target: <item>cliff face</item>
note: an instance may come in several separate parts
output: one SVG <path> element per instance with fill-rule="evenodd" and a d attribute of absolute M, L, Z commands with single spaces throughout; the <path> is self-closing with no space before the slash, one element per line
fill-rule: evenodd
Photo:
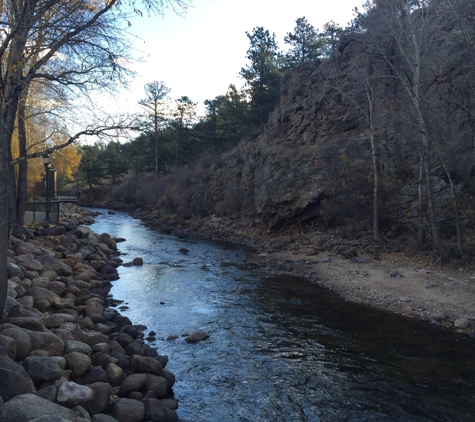
<path fill-rule="evenodd" d="M 271 115 L 263 133 L 255 139 L 243 143 L 227 156 L 223 167 L 216 172 L 207 186 L 207 198 L 217 213 L 233 211 L 244 217 L 258 217 L 272 227 L 302 221 L 337 222 L 347 218 L 363 218 L 371 213 L 372 189 L 372 174 L 367 111 L 369 106 L 363 81 L 368 74 L 374 101 L 374 130 L 381 181 L 382 222 L 393 226 L 417 216 L 420 133 L 416 127 L 411 99 L 396 71 L 406 69 L 401 57 L 390 53 L 396 48 L 394 39 L 376 44 L 375 37 L 382 36 L 376 27 L 373 33 L 355 34 L 341 40 L 339 52 L 329 60 L 302 64 L 283 77 L 280 103 Z M 461 193 L 469 188 L 472 166 L 474 130 L 471 81 L 475 75 L 475 62 L 467 45 L 467 35 L 473 38 L 473 32 L 461 31 L 462 22 L 449 13 L 444 0 L 432 3 L 424 30 L 424 40 L 421 46 L 421 89 L 424 115 L 434 146 L 431 150 L 433 187 L 437 200 L 436 208 L 441 219 L 451 215 L 447 203 L 451 195 L 441 157 Z M 475 7 L 468 2 L 459 2 L 473 12 Z M 421 23 L 416 10 L 413 19 L 416 24 Z"/>

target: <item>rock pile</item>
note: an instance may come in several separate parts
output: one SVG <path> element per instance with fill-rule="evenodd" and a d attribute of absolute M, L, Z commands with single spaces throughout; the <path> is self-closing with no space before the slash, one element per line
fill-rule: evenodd
<path fill-rule="evenodd" d="M 26 231 L 24 239 L 12 238 L 8 258 L 8 294 L 5 317 L 0 327 L 0 420 L 12 422 L 63 422 L 67 421 L 98 422 L 180 421 L 176 413 L 177 402 L 169 397 L 175 380 L 174 375 L 165 369 L 168 358 L 160 355 L 143 341 L 145 327 L 133 325 L 130 320 L 111 307 L 112 301 L 109 294 L 111 281 L 118 278 L 117 268 L 122 262 L 118 255 L 116 243 L 108 234 L 96 235 L 87 228 L 77 226 L 78 223 L 91 222 L 90 216 L 84 215 L 74 208 L 69 208 L 61 224 L 51 227 L 36 229 L 34 233 Z"/>

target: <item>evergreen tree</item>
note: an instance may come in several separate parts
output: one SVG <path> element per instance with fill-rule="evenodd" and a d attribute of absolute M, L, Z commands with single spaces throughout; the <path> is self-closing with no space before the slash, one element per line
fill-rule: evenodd
<path fill-rule="evenodd" d="M 201 126 L 208 131 L 209 136 L 212 140 L 210 147 L 215 152 L 222 152 L 226 147 L 236 145 L 241 139 L 248 117 L 248 104 L 245 93 L 237 89 L 236 86 L 231 84 L 226 94 L 218 96 L 214 99 L 205 101 L 206 109 L 206 119 Z"/>
<path fill-rule="evenodd" d="M 109 142 L 107 146 L 103 152 L 106 175 L 112 178 L 112 182 L 115 183 L 121 175 L 127 173 L 129 166 L 124 154 L 122 150 L 122 145 L 118 142 Z"/>
<path fill-rule="evenodd" d="M 172 113 L 173 121 L 172 123 L 177 133 L 176 144 L 175 167 L 177 167 L 181 147 L 183 142 L 188 140 L 188 131 L 196 119 L 196 109 L 197 103 L 192 102 L 188 96 L 183 96 L 176 100 L 175 109 Z"/>
<path fill-rule="evenodd" d="M 293 33 L 289 32 L 284 38 L 284 42 L 292 46 L 285 56 L 285 65 L 290 68 L 304 62 L 316 60 L 321 54 L 322 42 L 316 29 L 312 25 L 308 23 L 305 17 L 297 18 L 295 27 Z"/>
<path fill-rule="evenodd" d="M 153 81 L 153 82 L 146 84 L 144 90 L 147 97 L 139 101 L 139 104 L 143 107 L 146 112 L 142 124 L 145 128 L 145 130 L 152 134 L 154 149 L 154 161 L 155 177 L 158 178 L 159 170 L 159 133 L 164 124 L 167 120 L 166 117 L 168 106 L 168 95 L 171 91 L 163 82 Z"/>
<path fill-rule="evenodd" d="M 319 34 L 322 45 L 322 52 L 324 56 L 328 57 L 337 50 L 340 38 L 345 32 L 344 28 L 340 26 L 336 23 L 334 21 L 330 21 L 325 24 L 323 28 L 323 32 Z"/>
<path fill-rule="evenodd" d="M 249 38 L 250 44 L 246 57 L 249 61 L 248 65 L 240 70 L 240 74 L 245 80 L 250 92 L 251 102 L 251 110 L 252 122 L 258 124 L 266 122 L 269 114 L 280 99 L 280 87 L 281 73 L 280 69 L 281 61 L 281 55 L 278 48 L 274 32 L 272 35 L 262 27 L 256 27 L 251 34 L 246 32 L 247 37 Z"/>
<path fill-rule="evenodd" d="M 103 146 L 99 143 L 92 145 L 86 145 L 81 147 L 82 158 L 79 167 L 79 172 L 81 179 L 85 180 L 92 191 L 95 191 L 94 185 L 102 185 L 102 179 L 105 175 L 105 169 L 104 164 L 100 158 L 100 155 L 103 150 Z"/>

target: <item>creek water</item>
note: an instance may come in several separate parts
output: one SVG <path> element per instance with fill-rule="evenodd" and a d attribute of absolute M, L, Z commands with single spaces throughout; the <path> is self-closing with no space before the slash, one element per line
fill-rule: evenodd
<path fill-rule="evenodd" d="M 144 259 L 143 267 L 119 267 L 120 279 L 114 282 L 112 293 L 115 299 L 124 300 L 129 309 L 120 311 L 136 324 L 143 324 L 157 333 L 154 345 L 160 354 L 169 355 L 168 367 L 177 377 L 173 392 L 179 403 L 178 415 L 187 422 L 267 421 L 271 422 L 320 421 L 475 421 L 475 342 L 458 334 L 432 327 L 424 323 L 347 302 L 317 285 L 295 277 L 263 277 L 244 264 L 246 250 L 240 247 L 174 237 L 157 233 L 123 212 L 109 215 L 103 210 L 93 210 L 102 212 L 90 228 L 99 234 L 105 232 L 128 240 L 119 244 L 125 262 L 139 256 Z M 207 341 L 187 345 L 182 335 L 203 329 L 211 336 Z M 188 248 L 189 254 L 179 253 L 179 248 Z M 174 340 L 166 340 L 173 335 L 180 336 Z"/>

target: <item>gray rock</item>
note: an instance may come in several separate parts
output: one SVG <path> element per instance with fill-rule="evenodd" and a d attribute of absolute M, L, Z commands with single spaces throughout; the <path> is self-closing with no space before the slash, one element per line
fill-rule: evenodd
<path fill-rule="evenodd" d="M 169 389 L 173 388 L 173 387 L 175 383 L 175 375 L 171 372 L 165 369 L 164 368 L 161 376 L 167 380 Z"/>
<path fill-rule="evenodd" d="M 454 325 L 457 329 L 458 328 L 464 329 L 469 327 L 470 325 L 470 320 L 469 320 L 465 318 L 461 318 L 454 321 Z"/>
<path fill-rule="evenodd" d="M 160 400 L 152 398 L 143 400 L 145 412 L 145 420 L 150 421 L 165 422 L 166 420 L 165 412 L 165 408 L 161 405 Z"/>
<path fill-rule="evenodd" d="M 8 261 L 7 264 L 8 278 L 17 277 L 23 278 L 24 277 L 24 273 L 21 270 L 19 266 L 13 263 Z"/>
<path fill-rule="evenodd" d="M 65 346 L 65 353 L 77 352 L 82 353 L 90 357 L 92 354 L 92 350 L 90 346 L 88 344 L 74 340 L 67 340 Z"/>
<path fill-rule="evenodd" d="M 156 360 L 152 358 L 137 355 L 133 355 L 131 358 L 131 365 L 135 372 L 145 372 L 154 374 L 161 375 L 163 371 L 161 364 Z"/>
<path fill-rule="evenodd" d="M 193 343 L 205 340 L 209 338 L 209 336 L 205 331 L 201 331 L 201 330 L 190 335 L 185 338 L 185 341 L 189 343 Z"/>
<path fill-rule="evenodd" d="M 4 368 L 0 368 L 0 395 L 5 403 L 6 402 L 19 395 L 31 393 L 35 392 L 35 389 L 31 380 L 26 378 L 18 373 Z"/>
<path fill-rule="evenodd" d="M 8 356 L 15 360 L 17 353 L 16 343 L 14 339 L 0 334 L 0 356 Z"/>
<path fill-rule="evenodd" d="M 177 410 L 178 408 L 178 403 L 176 400 L 170 399 L 162 399 L 161 398 L 160 403 L 163 407 L 168 408 L 172 410 Z"/>
<path fill-rule="evenodd" d="M 98 383 L 89 384 L 88 387 L 93 390 L 93 398 L 88 404 L 84 406 L 85 410 L 92 415 L 99 414 L 105 411 L 108 407 L 110 402 L 110 398 L 112 391 L 111 387 L 108 383 L 100 382 L 96 382 Z"/>
<path fill-rule="evenodd" d="M 36 349 L 44 350 L 48 352 L 49 356 L 56 355 L 61 355 L 64 350 L 64 344 L 63 340 L 54 334 L 50 332 L 43 332 L 29 331 L 28 334 L 30 338 L 31 346 L 31 350 L 38 350 Z"/>
<path fill-rule="evenodd" d="M 97 415 L 93 415 L 92 420 L 92 422 L 119 422 L 119 421 L 111 416 L 103 414 L 99 414 Z"/>
<path fill-rule="evenodd" d="M 26 371 L 25 370 L 21 365 L 14 361 L 10 358 L 5 356 L 0 356 L 0 368 L 2 368 L 10 370 L 19 374 L 25 378 L 29 380 L 30 378 Z"/>
<path fill-rule="evenodd" d="M 15 340 L 16 346 L 16 359 L 20 361 L 24 360 L 30 350 L 31 346 L 30 338 L 26 332 L 20 329 L 13 328 L 9 328 L 1 331 L 1 335 L 9 337 Z"/>
<path fill-rule="evenodd" d="M 43 322 L 39 317 L 29 316 L 19 316 L 17 317 L 11 317 L 7 318 L 5 322 L 23 328 L 33 331 L 42 331 L 46 328 Z"/>
<path fill-rule="evenodd" d="M 149 391 L 153 391 L 155 395 L 157 398 L 161 398 L 165 396 L 168 389 L 168 381 L 163 377 L 151 374 L 147 374 L 146 390 Z"/>
<path fill-rule="evenodd" d="M 129 344 L 125 347 L 126 354 L 130 356 L 135 355 L 143 356 L 144 354 L 144 352 L 143 345 L 136 343 L 138 342 L 134 342 Z"/>
<path fill-rule="evenodd" d="M 104 382 L 106 383 L 110 381 L 106 372 L 102 367 L 103 366 L 95 366 L 92 368 L 82 376 L 78 382 L 80 381 L 81 384 L 90 384 Z"/>
<path fill-rule="evenodd" d="M 87 344 L 91 347 L 92 347 L 96 344 L 101 343 L 107 343 L 109 342 L 109 338 L 105 335 L 98 332 L 92 331 L 90 332 L 80 331 L 77 336 L 78 340 Z"/>
<path fill-rule="evenodd" d="M 17 264 L 23 266 L 26 270 L 31 271 L 40 271 L 43 269 L 43 265 L 38 261 L 31 255 L 23 254 L 25 255 L 17 256 L 16 259 Z"/>
<path fill-rule="evenodd" d="M 44 255 L 37 258 L 42 263 L 44 268 L 51 270 L 55 272 L 60 276 L 68 276 L 72 274 L 72 268 L 59 260 L 51 256 L 47 255 Z"/>
<path fill-rule="evenodd" d="M 139 257 L 137 257 L 133 259 L 132 264 L 136 266 L 142 266 L 144 263 L 143 258 Z"/>
<path fill-rule="evenodd" d="M 436 321 L 441 321 L 447 318 L 446 314 L 442 313 L 436 313 L 438 314 L 434 314 L 433 317 Z"/>
<path fill-rule="evenodd" d="M 95 414 L 92 418 L 92 422 L 119 422 L 117 419 L 112 417 L 113 416 L 105 415 L 101 413 L 102 414 L 96 415 Z"/>
<path fill-rule="evenodd" d="M 64 356 L 65 360 L 66 358 L 68 368 L 73 372 L 71 374 L 74 380 L 80 377 L 85 374 L 90 367 L 92 362 L 90 358 L 86 355 L 82 353 L 76 352 L 72 352 Z"/>
<path fill-rule="evenodd" d="M 54 379 L 59 379 L 62 375 L 63 371 L 57 363 L 57 362 L 49 357 L 44 357 L 28 356 L 23 362 L 23 366 L 28 375 L 34 380 L 43 381 Z"/>
<path fill-rule="evenodd" d="M 65 314 L 52 314 L 44 317 L 43 316 L 43 321 L 45 325 L 48 329 L 61 327 L 60 326 L 63 324 L 67 322 L 74 323 L 76 323 L 77 318 L 71 315 Z"/>
<path fill-rule="evenodd" d="M 58 388 L 57 395 L 56 399 L 58 404 L 70 408 L 77 406 L 85 406 L 93 400 L 94 394 L 94 390 L 86 386 L 79 385 L 74 382 L 69 381 L 61 384 Z"/>
<path fill-rule="evenodd" d="M 109 383 L 114 387 L 121 385 L 125 378 L 125 375 L 122 369 L 118 366 L 113 363 L 109 363 L 105 369 L 107 375 L 109 380 Z"/>
<path fill-rule="evenodd" d="M 123 398 L 116 403 L 113 410 L 112 416 L 120 422 L 141 422 L 144 418 L 145 414 L 145 410 L 144 403 L 134 400 Z"/>
<path fill-rule="evenodd" d="M 90 422 L 90 418 L 81 417 L 78 413 L 33 394 L 26 394 L 15 397 L 3 405 L 3 412 L 2 416 L 4 421 L 19 422 L 54 422 L 58 421 L 79 422 Z"/>
<path fill-rule="evenodd" d="M 123 348 L 127 346 L 129 344 L 134 342 L 134 338 L 127 334 L 123 332 L 124 333 L 120 333 L 117 337 L 116 340 Z"/>
<path fill-rule="evenodd" d="M 50 385 L 46 387 L 41 389 L 34 393 L 36 395 L 49 401 L 54 402 L 56 398 L 57 391 L 57 387 L 53 385 Z"/>
<path fill-rule="evenodd" d="M 126 378 L 120 385 L 119 394 L 122 396 L 128 396 L 131 392 L 136 391 L 140 391 L 145 385 L 147 381 L 147 374 L 132 374 Z"/>

